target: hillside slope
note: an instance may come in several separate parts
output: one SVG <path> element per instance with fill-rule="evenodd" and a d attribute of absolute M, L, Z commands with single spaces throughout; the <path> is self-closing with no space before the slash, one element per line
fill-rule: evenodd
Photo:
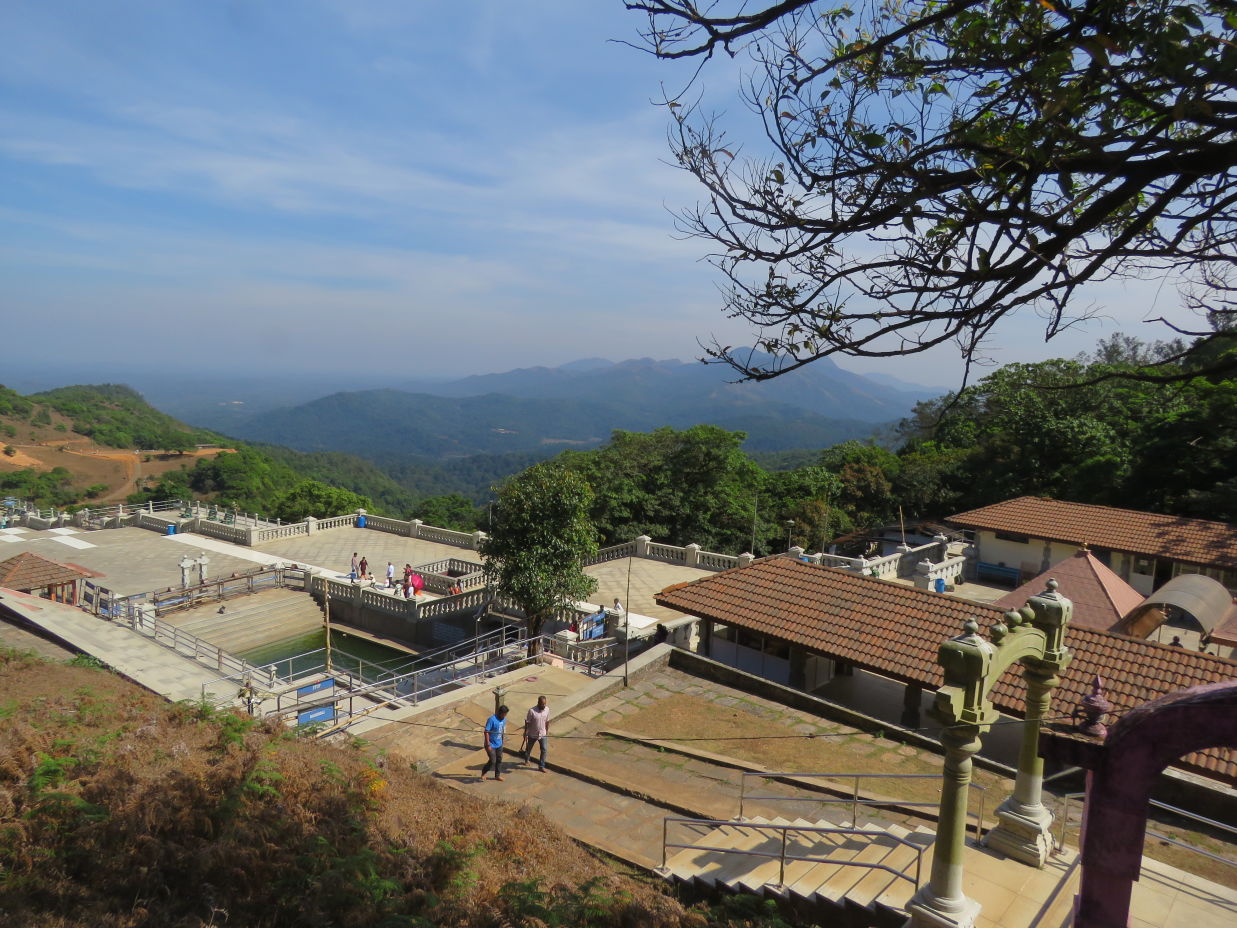
<path fill-rule="evenodd" d="M 149 406 L 140 395 L 126 386 L 110 385 L 66 387 L 26 397 L 0 386 L 0 442 L 4 447 L 0 460 L 0 489 L 7 495 L 36 500 L 40 505 L 65 506 L 80 502 L 105 503 L 124 500 L 146 482 L 191 465 L 195 459 L 221 453 L 219 447 L 197 450 L 198 443 L 214 444 L 222 440 L 212 432 L 191 428 Z"/>
<path fill-rule="evenodd" d="M 65 666 L 0 648 L 0 700 L 6 720 L 0 731 L 0 867 L 0 908 L 7 924 L 36 928 L 260 926 L 488 926 L 526 924 L 539 905 L 541 921 L 549 924 L 678 926 L 707 924 L 659 890 L 613 872 L 533 810 L 477 801 L 414 772 L 409 761 L 297 738 L 283 727 L 186 704 L 170 705 L 110 672 L 88 666 Z"/>

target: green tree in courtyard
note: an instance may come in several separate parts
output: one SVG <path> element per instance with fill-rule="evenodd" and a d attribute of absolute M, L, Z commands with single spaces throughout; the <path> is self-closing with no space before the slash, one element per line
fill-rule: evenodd
<path fill-rule="evenodd" d="M 752 526 L 753 506 L 765 480 L 765 472 L 745 455 L 741 448 L 746 435 L 706 424 L 681 430 L 664 427 L 645 434 L 616 430 L 607 446 L 588 452 L 568 452 L 558 458 L 567 468 L 582 475 L 595 492 L 591 513 L 595 526 L 607 544 L 629 540 L 643 533 L 668 544 L 699 544 L 707 550 L 733 551 L 746 550 Z"/>
<path fill-rule="evenodd" d="M 850 514 L 856 527 L 866 528 L 896 519 L 898 503 L 894 490 L 894 482 L 901 466 L 898 457 L 884 448 L 851 440 L 834 446 L 821 453 L 821 466 L 837 475 L 840 484 L 838 502 Z"/>
<path fill-rule="evenodd" d="M 309 516 L 321 518 L 343 515 L 363 508 L 368 510 L 372 505 L 368 498 L 338 487 L 334 487 L 311 479 L 306 479 L 297 484 L 276 502 L 270 514 L 282 520 L 298 522 Z"/>
<path fill-rule="evenodd" d="M 594 494 L 581 476 L 553 462 L 533 466 L 505 482 L 499 489 L 492 532 L 481 548 L 489 580 L 498 593 L 514 600 L 526 614 L 530 638 L 540 635 L 546 621 L 578 601 L 586 598 L 596 589 L 596 581 L 582 571 L 583 561 L 598 552 L 597 536 L 588 515 Z M 530 644 L 530 654 L 536 654 L 539 644 Z"/>
<path fill-rule="evenodd" d="M 425 524 L 461 531 L 473 531 L 480 527 L 484 528 L 483 519 L 485 510 L 476 506 L 469 498 L 457 493 L 425 498 L 413 508 L 410 518 L 422 520 Z"/>

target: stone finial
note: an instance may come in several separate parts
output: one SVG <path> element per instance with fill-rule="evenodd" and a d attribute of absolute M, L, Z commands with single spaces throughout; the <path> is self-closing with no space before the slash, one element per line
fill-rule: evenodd
<path fill-rule="evenodd" d="M 1104 716 L 1113 710 L 1112 704 L 1105 698 L 1102 678 L 1097 675 L 1093 678 L 1091 694 L 1083 698 L 1074 713 L 1075 720 L 1082 716 L 1082 724 L 1078 724 L 1079 730 L 1084 734 L 1100 739 L 1106 738 L 1107 729 L 1103 722 Z"/>
<path fill-rule="evenodd" d="M 999 645 L 1009 632 L 1009 628 L 999 619 L 990 629 L 990 640 L 995 644 Z"/>

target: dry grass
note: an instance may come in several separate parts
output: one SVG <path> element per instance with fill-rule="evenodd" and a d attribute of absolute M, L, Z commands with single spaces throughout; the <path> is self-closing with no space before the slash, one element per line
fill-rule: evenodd
<path fill-rule="evenodd" d="M 647 737 L 696 737 L 723 730 L 729 736 L 764 740 L 728 740 L 693 742 L 701 749 L 760 764 L 771 770 L 809 772 L 842 772 L 854 774 L 931 774 L 934 779 L 922 780 L 880 779 L 861 784 L 862 791 L 897 799 L 931 801 L 938 797 L 942 758 L 922 750 L 906 749 L 898 742 L 869 735 L 835 724 L 839 737 L 809 739 L 784 737 L 797 733 L 788 722 L 768 719 L 737 706 L 725 708 L 700 697 L 677 693 L 658 700 L 655 704 L 622 720 L 622 729 Z M 1007 778 L 976 768 L 973 781 L 989 789 L 992 796 L 1002 796 L 1011 784 Z"/>
<path fill-rule="evenodd" d="M 0 650 L 0 922 L 34 928 L 241 925 L 427 926 L 432 925 L 703 925 L 709 922 L 655 888 L 616 873 L 572 842 L 535 811 L 461 795 L 411 770 L 408 762 L 295 738 L 289 731 L 230 714 L 214 715 L 191 705 L 170 706 L 104 670 L 46 663 L 31 656 Z"/>

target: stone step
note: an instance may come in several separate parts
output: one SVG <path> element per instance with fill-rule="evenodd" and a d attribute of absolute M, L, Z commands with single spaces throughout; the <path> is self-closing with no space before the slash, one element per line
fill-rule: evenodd
<path fill-rule="evenodd" d="M 905 910 L 916 890 L 912 884 L 904 880 L 895 880 L 885 889 L 875 896 L 869 907 L 901 910 Z M 924 827 L 917 827 L 910 838 L 918 843 L 922 841 L 926 849 L 923 854 L 922 865 L 922 880 L 925 884 L 930 876 L 934 847 L 935 834 Z M 908 864 L 906 871 L 909 875 L 913 875 L 912 864 Z"/>
<path fill-rule="evenodd" d="M 895 839 L 907 839 L 930 849 L 933 834 L 922 827 L 913 832 L 899 825 L 865 825 L 865 830 L 885 832 L 871 837 L 817 832 L 809 829 L 848 827 L 826 822 L 815 823 L 801 818 L 789 819 L 780 816 L 769 820 L 759 817 L 712 829 L 690 841 L 713 849 L 707 851 L 683 850 L 667 863 L 670 878 L 757 893 L 771 892 L 786 899 L 792 897 L 838 908 L 857 907 L 869 910 L 904 908 L 913 893 L 917 851 Z M 785 850 L 787 858 L 823 856 L 828 860 L 788 860 L 782 868 L 783 832 L 755 827 L 763 824 L 787 826 Z M 849 861 L 866 864 L 879 864 L 907 874 L 909 880 L 878 868 L 847 865 Z M 929 853 L 924 854 L 922 878 L 927 879 Z"/>
<path fill-rule="evenodd" d="M 906 879 L 882 870 L 871 870 L 845 892 L 846 902 L 850 905 L 871 910 L 875 909 L 877 899 L 886 895 L 885 907 L 903 908 L 915 891 L 916 855 L 914 848 L 899 845 L 891 849 L 879 862 L 905 875 Z M 904 897 L 900 896 L 896 905 L 890 905 L 895 888 L 900 888 Z M 925 869 L 920 876 L 925 882 L 928 878 L 925 858 Z"/>
<path fill-rule="evenodd" d="M 749 833 L 735 827 L 721 826 L 701 835 L 679 840 L 712 848 L 718 850 L 701 850 L 685 849 L 679 851 L 667 861 L 667 868 L 670 875 L 685 882 L 699 881 L 712 886 L 711 873 L 720 867 L 726 850 L 733 848 Z"/>
<path fill-rule="evenodd" d="M 893 880 L 899 879 L 888 872 L 857 866 L 839 867 L 839 872 L 823 882 L 816 892 L 831 901 L 845 900 L 850 904 L 864 906 Z M 872 838 L 851 860 L 856 863 L 881 864 L 897 869 L 914 860 L 914 851 L 899 844 L 891 837 Z M 855 895 L 862 887 L 874 890 L 861 903 L 856 900 Z"/>
<path fill-rule="evenodd" d="M 275 617 L 289 615 L 317 615 L 320 622 L 322 613 L 312 601 L 302 596 L 295 600 L 277 600 L 272 602 L 256 603 L 246 609 L 227 609 L 221 614 L 216 608 L 200 616 L 190 616 L 178 623 L 180 627 L 199 635 L 204 630 L 255 621 L 262 621 Z"/>

